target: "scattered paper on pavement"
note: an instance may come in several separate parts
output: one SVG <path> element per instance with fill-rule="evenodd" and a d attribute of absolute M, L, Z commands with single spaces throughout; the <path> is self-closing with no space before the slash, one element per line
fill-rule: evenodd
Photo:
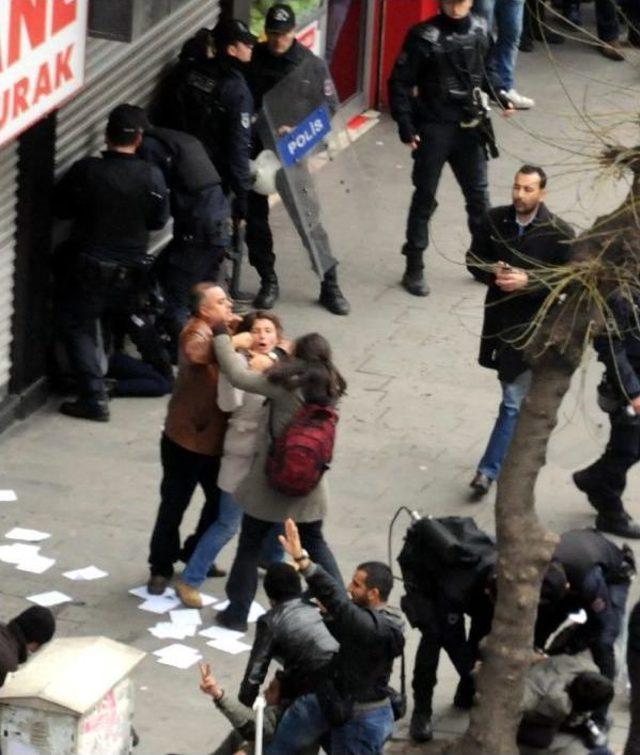
<path fill-rule="evenodd" d="M 176 597 L 166 596 L 152 596 L 138 606 L 139 609 L 158 614 L 166 613 L 180 605 L 180 599 Z"/>
<path fill-rule="evenodd" d="M 214 648 L 233 655 L 251 650 L 251 646 L 243 642 L 233 639 L 219 639 L 206 642 L 208 643 L 206 644 Z"/>
<path fill-rule="evenodd" d="M 55 564 L 55 559 L 46 557 L 36 554 L 31 557 L 22 561 L 17 564 L 17 569 L 22 571 L 40 574 L 46 571 Z"/>
<path fill-rule="evenodd" d="M 38 542 L 46 539 L 50 537 L 50 533 L 47 533 L 32 529 L 28 529 L 19 527 L 15 527 L 5 534 L 5 538 L 33 542 Z"/>
<path fill-rule="evenodd" d="M 207 594 L 201 593 L 202 605 L 204 607 L 218 603 L 219 599 L 213 596 Z"/>
<path fill-rule="evenodd" d="M 202 654 L 194 648 L 179 643 L 175 643 L 152 653 L 158 657 L 158 662 L 166 665 L 170 665 L 182 669 L 187 669 L 202 659 Z"/>
<path fill-rule="evenodd" d="M 158 663 L 185 670 L 191 667 L 203 659 L 201 654 L 196 656 L 175 657 L 162 657 L 158 658 Z"/>
<path fill-rule="evenodd" d="M 70 571 L 64 572 L 63 576 L 71 580 L 86 580 L 86 581 L 98 579 L 108 576 L 108 573 L 92 565 L 87 567 Z"/>
<path fill-rule="evenodd" d="M 206 637 L 213 640 L 237 640 L 244 636 L 244 633 L 235 630 L 231 630 L 220 626 L 212 626 L 199 632 L 199 635 Z"/>
<path fill-rule="evenodd" d="M 21 543 L 15 543 L 10 545 L 4 545 L 0 546 L 0 561 L 13 564 L 18 564 L 39 554 L 40 546 L 34 545 L 29 545 Z"/>
<path fill-rule="evenodd" d="M 160 639 L 184 639 L 195 636 L 197 627 L 194 625 L 182 625 L 169 622 L 161 622 L 148 629 L 151 634 Z"/>
<path fill-rule="evenodd" d="M 149 593 L 146 585 L 144 585 L 139 587 L 130 589 L 129 593 L 144 600 L 154 599 L 158 597 L 171 597 L 175 597 L 175 591 L 172 587 L 167 587 L 162 595 L 160 596 L 153 595 Z"/>
<path fill-rule="evenodd" d="M 216 605 L 216 610 L 219 611 L 224 611 L 228 607 L 230 603 L 229 600 L 225 600 Z"/>
<path fill-rule="evenodd" d="M 61 592 L 57 591 L 52 591 L 33 595 L 26 598 L 29 601 L 44 607 L 49 607 L 66 602 L 72 601 L 72 598 Z"/>
<path fill-rule="evenodd" d="M 264 608 L 258 603 L 254 601 L 251 606 L 247 619 L 248 623 L 252 623 L 256 622 L 259 617 L 266 613 L 266 609 Z"/>
<path fill-rule="evenodd" d="M 0 490 L 0 502 L 12 502 L 17 501 L 17 496 L 14 490 Z"/>
<path fill-rule="evenodd" d="M 190 625 L 197 626 L 202 624 L 202 620 L 198 609 L 181 609 L 177 610 L 171 610 L 170 615 L 172 623 L 180 625 Z"/>

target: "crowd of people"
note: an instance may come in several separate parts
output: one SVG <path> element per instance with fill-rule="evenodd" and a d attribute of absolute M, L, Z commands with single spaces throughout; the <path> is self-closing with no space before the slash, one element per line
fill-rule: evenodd
<path fill-rule="evenodd" d="M 57 310 L 78 397 L 61 405 L 64 415 L 107 422 L 110 395 L 171 395 L 160 444 L 162 471 L 160 502 L 150 542 L 148 591 L 161 596 L 169 586 L 178 560 L 187 564 L 174 586 L 185 607 L 201 608 L 200 587 L 208 576 L 226 576 L 216 562 L 221 549 L 240 533 L 226 587 L 228 606 L 214 618 L 224 628 L 245 632 L 261 566 L 270 608 L 260 619 L 237 703 L 203 665 L 201 688 L 234 726 L 218 753 L 242 752 L 256 735 L 252 706 L 275 658 L 282 666 L 266 689 L 266 753 L 380 753 L 404 707 L 404 696 L 389 685 L 395 660 L 404 657 L 403 618 L 387 605 L 394 579 L 389 565 L 373 560 L 358 564 L 347 588 L 322 528 L 330 505 L 325 473 L 331 460 L 340 401 L 347 387 L 324 336 L 313 332 L 288 340 L 282 320 L 271 311 L 279 296 L 268 195 L 258 191 L 255 163 L 317 98 L 337 107 L 325 64 L 295 40 L 295 14 L 289 5 L 276 2 L 266 14 L 265 41 L 259 43 L 241 20 L 223 21 L 188 40 L 148 111 L 129 103 L 116 106 L 107 120 L 105 153 L 76 162 L 56 187 L 56 214 L 73 222 L 71 235 L 58 256 Z M 471 483 L 473 499 L 483 498 L 498 478 L 532 377 L 522 349 L 549 295 L 548 270 L 570 265 L 572 228 L 546 207 L 547 177 L 540 165 L 523 164 L 515 174 L 510 204 L 490 208 L 487 160 L 498 155 L 487 104 L 491 97 L 508 117 L 535 104 L 515 89 L 514 72 L 525 4 L 501 0 L 479 3 L 472 14 L 472 0 L 441 0 L 439 14 L 411 29 L 389 80 L 391 111 L 401 139 L 414 152 L 414 192 L 407 221 L 402 286 L 410 295 L 428 296 L 424 260 L 439 178 L 448 162 L 465 196 L 471 245 L 466 257 L 468 270 L 487 290 L 479 363 L 498 372 L 502 394 L 497 420 Z M 544 580 L 519 735 L 520 753 L 605 753 L 616 666 L 614 644 L 622 631 L 634 561 L 630 548 L 616 546 L 601 532 L 640 539 L 640 528 L 621 502 L 628 469 L 640 459 L 640 330 L 632 301 L 617 293 L 610 300 L 620 335 L 594 341 L 607 372 L 599 391 L 611 419 L 611 437 L 602 458 L 573 477 L 596 511 L 595 528 L 564 533 Z M 445 648 L 460 677 L 453 704 L 468 710 L 475 700 L 474 666 L 482 660 L 482 638 L 490 631 L 496 594 L 496 542 L 467 518 L 418 519 L 409 530 L 400 560 L 406 594 L 401 603 L 409 623 L 422 633 L 413 671 L 412 739 L 432 739 L 432 702 L 440 649 Z M 321 281 L 319 303 L 335 315 L 348 315 L 350 306 L 338 284 L 336 260 L 314 199 L 303 214 L 295 197 L 310 178 L 304 159 L 288 170 L 278 170 L 274 184 Z M 248 313 L 239 314 L 228 291 L 237 287 L 238 239 L 244 236 L 261 285 Z M 303 69 L 309 96 L 291 90 L 292 105 L 276 124 L 263 116 L 271 94 Z M 180 525 L 198 485 L 206 498 L 194 533 L 181 542 Z M 525 10 L 532 36 L 554 43 L 539 0 Z M 163 228 L 173 218 L 171 241 L 155 261 L 147 253 L 150 231 Z M 610 0 L 597 1 L 601 50 L 610 59 L 621 53 L 600 17 Z M 140 361 L 123 352 L 125 333 L 139 349 Z M 630 659 L 637 665 L 638 636 L 630 641 Z M 575 626 L 568 618 L 580 609 L 587 621 Z"/>

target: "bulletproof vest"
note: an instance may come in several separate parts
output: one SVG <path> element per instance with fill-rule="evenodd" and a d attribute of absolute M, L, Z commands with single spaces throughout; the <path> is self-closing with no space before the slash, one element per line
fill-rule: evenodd
<path fill-rule="evenodd" d="M 180 118 L 183 129 L 197 138 L 202 142 L 210 155 L 216 155 L 224 141 L 224 129 L 226 110 L 221 101 L 220 89 L 222 75 L 213 61 L 194 63 L 185 69 L 178 87 L 177 97 L 180 110 Z"/>
<path fill-rule="evenodd" d="M 147 133 L 146 137 L 158 140 L 165 148 L 168 154 L 170 183 L 171 190 L 183 190 L 189 193 L 194 193 L 206 187 L 221 184 L 220 176 L 200 141 L 192 135 L 177 130 L 155 127 Z"/>
<path fill-rule="evenodd" d="M 597 531 L 589 529 L 582 530 L 572 530 L 563 534 L 553 556 L 553 560 L 559 562 L 564 568 L 569 582 L 574 588 L 579 589 L 588 573 L 596 566 L 601 566 L 606 580 L 608 574 L 616 574 L 620 569 L 624 556 L 622 550 Z"/>
<path fill-rule="evenodd" d="M 424 24 L 418 34 L 430 47 L 429 65 L 424 67 L 424 80 L 418 82 L 419 92 L 438 93 L 440 99 L 453 103 L 465 104 L 470 101 L 472 90 L 477 87 L 482 87 L 484 80 L 485 60 L 489 47 L 489 42 L 486 22 L 481 18 L 471 15 L 468 31 L 461 33 L 446 34 L 435 24 L 431 22 Z"/>

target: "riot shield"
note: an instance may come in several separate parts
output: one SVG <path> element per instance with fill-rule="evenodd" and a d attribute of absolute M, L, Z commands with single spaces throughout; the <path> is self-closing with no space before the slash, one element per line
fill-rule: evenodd
<path fill-rule="evenodd" d="M 325 62 L 316 56 L 309 56 L 265 95 L 258 121 L 258 132 L 264 148 L 272 151 L 279 160 L 280 166 L 275 177 L 276 188 L 309 256 L 312 267 L 321 279 L 337 262 L 332 250 L 331 239 L 340 223 L 357 223 L 358 212 L 349 210 L 357 194 L 352 190 L 360 173 L 346 124 L 340 116 L 335 88 Z"/>

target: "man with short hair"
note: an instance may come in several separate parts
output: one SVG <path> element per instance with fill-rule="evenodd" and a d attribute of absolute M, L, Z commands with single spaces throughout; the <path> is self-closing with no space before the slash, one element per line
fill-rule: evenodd
<path fill-rule="evenodd" d="M 55 632 L 56 625 L 55 618 L 49 608 L 37 606 L 32 606 L 14 618 L 6 625 L 0 624 L 0 688 L 4 683 L 8 673 L 16 671 L 19 665 L 26 662 L 30 653 L 35 653 L 43 645 L 50 641 Z"/>
<path fill-rule="evenodd" d="M 473 275 L 488 286 L 484 309 L 484 317 L 478 362 L 483 366 L 497 371 L 502 391 L 502 399 L 491 436 L 470 486 L 476 499 L 485 495 L 498 477 L 518 420 L 520 406 L 529 388 L 531 374 L 524 357 L 524 346 L 539 310 L 550 290 L 543 273 L 550 267 L 564 265 L 570 257 L 570 241 L 575 236 L 568 224 L 549 211 L 544 203 L 547 177 L 540 166 L 523 165 L 515 175 L 512 190 L 512 204 L 491 209 L 475 236 L 468 257 L 468 266 Z"/>
<path fill-rule="evenodd" d="M 75 162 L 56 187 L 55 208 L 58 217 L 73 220 L 71 242 L 76 259 L 67 338 L 70 357 L 77 376 L 79 398 L 75 401 L 65 402 L 59 407 L 62 413 L 73 417 L 101 421 L 109 421 L 108 397 L 105 382 L 105 358 L 98 334 L 100 319 L 106 314 L 127 315 L 123 322 L 144 360 L 166 377 L 172 377 L 169 359 L 153 327 L 141 327 L 147 316 L 140 312 L 141 298 L 148 290 L 148 272 L 152 259 L 147 254 L 150 230 L 162 229 L 169 217 L 168 191 L 161 171 L 136 156 L 148 121 L 139 107 L 121 103 L 110 112 L 106 130 L 107 150 L 99 157 L 87 157 Z"/>
<path fill-rule="evenodd" d="M 285 521 L 285 535 L 280 538 L 284 547 L 307 582 L 311 594 L 327 612 L 330 631 L 340 644 L 332 682 L 324 691 L 299 697 L 285 712 L 277 729 L 275 738 L 265 751 L 269 755 L 294 755 L 329 733 L 332 752 L 354 755 L 380 752 L 393 730 L 393 714 L 389 698 L 389 682 L 394 659 L 402 654 L 404 646 L 402 620 L 386 606 L 393 584 L 393 577 L 388 565 L 374 561 L 359 564 L 347 589 L 351 599 L 322 567 L 310 561 L 308 554 L 302 548 L 297 528 L 292 519 Z"/>
<path fill-rule="evenodd" d="M 163 594 L 173 573 L 173 564 L 180 558 L 187 560 L 198 539 L 217 518 L 219 493 L 217 482 L 227 417 L 217 406 L 217 387 L 219 372 L 213 347 L 212 324 L 232 320 L 231 302 L 223 288 L 213 282 L 203 282 L 194 287 L 191 298 L 191 315 L 179 338 L 178 373 L 168 408 L 161 444 L 161 456 L 163 475 L 160 489 L 161 500 L 151 540 L 149 559 L 151 573 L 147 588 L 151 594 Z M 179 527 L 197 485 L 203 489 L 205 501 L 195 534 L 189 538 L 181 553 Z"/>

